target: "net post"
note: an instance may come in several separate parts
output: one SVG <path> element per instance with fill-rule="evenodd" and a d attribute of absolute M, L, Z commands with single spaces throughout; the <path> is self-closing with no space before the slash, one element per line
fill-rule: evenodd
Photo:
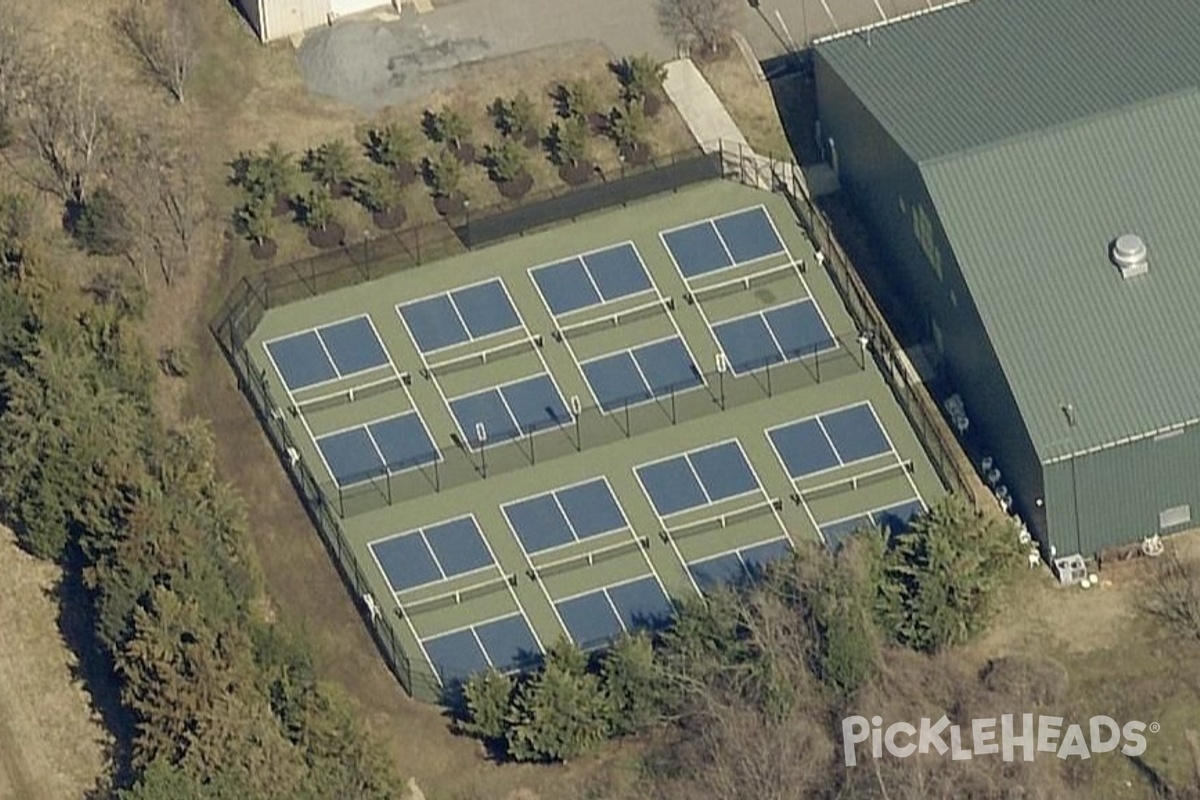
<path fill-rule="evenodd" d="M 392 481 L 393 475 L 390 469 L 384 468 L 387 469 L 385 479 L 387 490 L 387 502 L 389 506 L 393 506 L 393 492 Z"/>
<path fill-rule="evenodd" d="M 339 515 L 340 519 L 345 519 L 344 495 L 344 491 L 341 485 L 335 481 L 337 488 L 338 499 Z"/>
<path fill-rule="evenodd" d="M 440 475 L 440 458 L 435 458 L 433 463 L 434 471 L 434 479 L 435 492 L 441 492 Z"/>
<path fill-rule="evenodd" d="M 773 392 L 771 372 L 771 365 L 769 361 L 766 364 L 766 372 L 767 392 L 768 398 L 773 397 Z"/>
<path fill-rule="evenodd" d="M 815 371 L 817 383 L 821 383 L 820 358 L 820 344 L 816 343 L 814 346 L 814 355 Z"/>
<path fill-rule="evenodd" d="M 572 414 L 574 418 L 576 438 L 575 444 L 578 453 L 582 451 L 581 427 L 581 421 L 582 405 L 578 395 L 572 395 L 570 399 L 570 405 Z"/>
<path fill-rule="evenodd" d="M 675 388 L 673 385 L 670 392 L 671 412 L 671 420 L 673 425 L 677 424 L 676 395 Z"/>
<path fill-rule="evenodd" d="M 630 418 L 629 409 L 629 401 L 627 397 L 623 402 L 624 407 L 625 429 L 626 439 L 631 436 Z"/>

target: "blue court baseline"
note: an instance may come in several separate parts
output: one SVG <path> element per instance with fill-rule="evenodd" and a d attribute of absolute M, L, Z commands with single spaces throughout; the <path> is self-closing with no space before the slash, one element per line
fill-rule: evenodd
<path fill-rule="evenodd" d="M 468 515 L 371 542 L 369 547 L 393 593 L 401 593 L 422 586 L 497 566 L 494 556 L 485 541 L 474 516 Z"/>
<path fill-rule="evenodd" d="M 685 281 L 787 252 L 765 207 L 756 206 L 660 232 L 660 236 Z"/>
<path fill-rule="evenodd" d="M 791 554 L 792 550 L 789 540 L 784 536 L 770 541 L 744 547 L 728 552 L 709 557 L 688 562 L 687 567 L 697 585 L 705 592 L 721 585 L 736 585 L 755 577 L 770 563 L 784 558 Z"/>
<path fill-rule="evenodd" d="M 623 582 L 554 602 L 559 616 L 575 644 L 586 651 L 606 647 L 623 633 L 643 630 L 652 632 L 660 630 L 670 622 L 674 612 L 673 605 L 654 576 L 648 575 L 637 579 Z"/>
<path fill-rule="evenodd" d="M 641 345 L 584 362 L 580 366 L 600 409 L 607 413 L 643 403 L 652 399 L 691 389 L 703 385 L 701 374 L 682 339 L 676 335 L 654 342 Z"/>
<path fill-rule="evenodd" d="M 660 518 L 666 517 L 758 491 L 761 486 L 738 441 L 734 439 L 690 451 L 665 459 L 635 467 L 635 475 Z"/>
<path fill-rule="evenodd" d="M 740 375 L 769 366 L 810 356 L 835 349 L 838 345 L 814 301 L 807 298 L 802 300 L 737 317 L 712 325 L 712 331 L 733 372 Z"/>
<path fill-rule="evenodd" d="M 925 508 L 923 501 L 917 497 L 903 502 L 820 525 L 820 531 L 830 549 L 836 550 L 842 543 L 846 537 L 865 527 L 884 527 L 894 534 L 903 532 L 907 529 L 913 518 L 924 512 Z"/>
<path fill-rule="evenodd" d="M 533 555 L 586 539 L 630 529 L 630 525 L 606 478 L 601 477 L 577 484 L 558 488 L 550 492 L 511 502 L 502 506 L 502 512 L 527 555 Z"/>
<path fill-rule="evenodd" d="M 288 391 L 293 392 L 383 367 L 391 362 L 368 316 L 362 315 L 338 322 L 278 338 L 264 343 L 270 359 Z"/>
<path fill-rule="evenodd" d="M 474 676 L 492 667 L 503 674 L 533 667 L 543 656 L 542 647 L 524 615 L 519 613 L 475 624 L 463 629 L 429 637 L 421 640 L 422 647 L 444 688 L 460 685 Z"/>
<path fill-rule="evenodd" d="M 343 489 L 385 475 L 401 472 L 441 460 L 440 454 L 419 414 L 415 410 L 316 437 L 315 442 L 328 469 L 338 486 Z"/>
<path fill-rule="evenodd" d="M 530 275 L 552 315 L 559 316 L 651 290 L 653 285 L 641 258 L 632 242 L 577 255 L 562 261 L 529 269 Z"/>
<path fill-rule="evenodd" d="M 870 403 L 864 402 L 841 409 L 798 420 L 768 429 L 766 434 L 786 471 L 794 481 L 836 468 L 895 452 Z"/>
<path fill-rule="evenodd" d="M 502 281 L 497 278 L 466 286 L 428 297 L 397 305 L 396 309 L 420 352 L 424 355 L 449 347 L 483 338 L 521 327 L 521 320 Z"/>
<path fill-rule="evenodd" d="M 571 417 L 560 391 L 548 373 L 541 373 L 523 379 L 452 399 L 448 402 L 463 440 L 473 449 L 478 449 L 482 444 L 501 442 L 523 437 L 541 430 L 562 425 L 570 421 Z M 477 423 L 483 423 L 486 443 L 478 435 Z"/>

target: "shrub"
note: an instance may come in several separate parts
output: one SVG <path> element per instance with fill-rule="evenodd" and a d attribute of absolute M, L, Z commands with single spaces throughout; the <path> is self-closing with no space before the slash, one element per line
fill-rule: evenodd
<path fill-rule="evenodd" d="M 633 150 L 641 146 L 647 129 L 647 124 L 644 111 L 639 101 L 631 101 L 618 108 L 614 108 L 611 113 L 609 129 L 614 140 L 620 148 Z"/>
<path fill-rule="evenodd" d="M 398 123 L 391 122 L 384 125 L 367 128 L 360 136 L 369 158 L 375 163 L 393 169 L 411 163 L 415 148 L 415 144 L 409 132 Z"/>
<path fill-rule="evenodd" d="M 557 122 L 551 127 L 550 136 L 552 153 L 559 164 L 575 166 L 586 161 L 588 157 L 588 127 L 585 118 L 574 116 L 567 119 Z"/>
<path fill-rule="evenodd" d="M 563 641 L 548 651 L 543 669 L 526 679 L 517 690 L 508 719 L 507 751 L 514 760 L 546 762 L 571 760 L 591 750 L 607 738 L 609 715 L 606 698 L 601 690 L 598 678 L 586 670 L 586 656 L 573 645 Z"/>
<path fill-rule="evenodd" d="M 666 68 L 647 54 L 624 59 L 615 65 L 615 70 L 622 87 L 622 92 L 626 100 L 641 100 L 649 94 L 659 92 L 666 77 Z"/>
<path fill-rule="evenodd" d="M 471 134 L 470 125 L 462 115 L 452 109 L 447 108 L 429 116 L 431 133 L 436 142 L 448 144 L 459 150 L 469 139 Z"/>
<path fill-rule="evenodd" d="M 303 224 L 310 229 L 317 230 L 325 230 L 334 220 L 333 198 L 327 186 L 323 185 L 313 186 L 306 194 L 297 198 Z"/>
<path fill-rule="evenodd" d="M 512 181 L 527 172 L 527 158 L 525 153 L 512 139 L 502 139 L 498 144 L 487 147 L 486 165 L 493 180 L 500 181 Z"/>
<path fill-rule="evenodd" d="M 236 226 L 240 233 L 260 245 L 272 237 L 275 231 L 275 222 L 268 198 L 264 197 L 254 197 L 239 209 L 236 216 Z"/>
<path fill-rule="evenodd" d="M 284 150 L 278 142 L 271 141 L 262 153 L 242 152 L 231 164 L 232 172 L 230 183 L 242 189 L 250 199 L 262 198 L 274 203 L 278 198 L 288 196 L 292 191 L 296 171 L 292 153 Z"/>
<path fill-rule="evenodd" d="M 443 149 L 439 153 L 436 159 L 432 159 L 427 163 L 431 186 L 437 194 L 445 196 L 451 195 L 457 190 L 463 176 L 462 164 L 450 151 Z"/>
<path fill-rule="evenodd" d="M 403 191 L 392 174 L 387 169 L 377 168 L 368 172 L 366 176 L 358 181 L 356 185 L 356 196 L 360 203 L 371 212 L 378 213 L 387 213 L 401 205 L 403 198 Z"/>
<path fill-rule="evenodd" d="M 127 254 L 133 248 L 134 238 L 125 204 L 118 196 L 102 186 L 94 192 L 78 211 L 74 224 L 74 234 L 89 254 L 111 256 Z"/>
<path fill-rule="evenodd" d="M 656 664 L 653 645 L 647 636 L 641 634 L 620 638 L 604 656 L 600 668 L 601 682 L 611 714 L 610 734 L 620 736 L 634 734 L 645 730 L 660 720 L 667 705 L 667 682 Z"/>
<path fill-rule="evenodd" d="M 301 164 L 302 169 L 311 175 L 315 181 L 331 189 L 348 181 L 352 173 L 352 155 L 350 149 L 342 139 L 335 139 L 322 144 L 317 148 L 308 150 Z"/>
<path fill-rule="evenodd" d="M 504 742 L 507 728 L 506 717 L 510 709 L 515 688 L 512 678 L 492 670 L 470 678 L 463 688 L 464 700 L 464 719 L 458 724 L 461 730 L 494 746 Z"/>
<path fill-rule="evenodd" d="M 572 117 L 586 120 L 589 116 L 597 112 L 599 106 L 593 86 L 589 82 L 582 80 L 573 80 L 562 83 L 558 88 L 559 115 L 567 119 Z"/>
<path fill-rule="evenodd" d="M 537 112 L 533 102 L 527 93 L 522 90 L 509 100 L 497 97 L 489 110 L 495 122 L 497 128 L 505 137 L 516 138 L 538 128 Z"/>

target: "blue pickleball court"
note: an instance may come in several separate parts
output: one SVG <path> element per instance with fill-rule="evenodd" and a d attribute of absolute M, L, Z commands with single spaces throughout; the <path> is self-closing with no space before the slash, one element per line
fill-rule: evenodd
<path fill-rule="evenodd" d="M 364 315 L 271 340 L 264 344 L 270 359 L 285 386 L 292 392 L 387 366 L 391 361 L 368 316 Z"/>
<path fill-rule="evenodd" d="M 394 474 L 435 462 L 442 458 L 419 414 L 415 410 L 316 437 L 315 442 L 331 475 L 339 487 L 345 488 L 389 474 Z"/>
<path fill-rule="evenodd" d="M 495 560 L 473 515 L 467 515 L 371 542 L 369 547 L 394 594 L 496 566 Z"/>
<path fill-rule="evenodd" d="M 769 541 L 744 547 L 714 556 L 688 562 L 687 567 L 693 578 L 702 591 L 709 591 L 721 585 L 738 585 L 757 576 L 771 563 L 785 558 L 793 552 L 788 538 L 782 537 Z"/>
<path fill-rule="evenodd" d="M 683 340 L 677 335 L 662 340 L 641 345 L 584 362 L 580 366 L 599 406 L 604 412 L 612 412 L 627 406 L 634 406 L 652 399 L 688 390 L 703 385 L 703 378 Z"/>
<path fill-rule="evenodd" d="M 814 301 L 809 298 L 712 324 L 712 330 L 731 369 L 736 374 L 743 374 L 777 364 L 819 354 L 837 348 L 837 343 Z"/>
<path fill-rule="evenodd" d="M 506 504 L 502 510 L 510 526 L 528 556 L 587 539 L 629 529 L 629 523 L 606 478 L 600 477 Z"/>
<path fill-rule="evenodd" d="M 906 531 L 913 518 L 924 512 L 925 506 L 920 499 L 915 498 L 904 502 L 883 508 L 861 513 L 847 518 L 821 524 L 819 529 L 828 547 L 834 550 L 839 548 L 846 537 L 863 528 L 884 528 L 894 534 Z"/>
<path fill-rule="evenodd" d="M 636 467 L 634 471 L 644 491 L 660 517 L 665 517 L 716 503 L 760 490 L 760 483 L 737 440 L 730 440 Z"/>
<path fill-rule="evenodd" d="M 473 676 L 492 668 L 502 673 L 509 673 L 530 668 L 538 663 L 543 655 L 543 650 L 528 621 L 522 613 L 518 613 L 475 624 L 463 629 L 422 639 L 422 646 L 443 687 L 452 687 L 464 683 Z"/>
<path fill-rule="evenodd" d="M 571 420 L 571 415 L 557 386 L 548 374 L 543 373 L 449 400 L 449 405 L 464 441 L 475 450 L 485 443 L 499 443 L 565 424 Z"/>
<path fill-rule="evenodd" d="M 653 290 L 653 284 L 635 246 L 631 243 L 623 243 L 530 269 L 530 275 L 551 313 L 557 316 Z"/>
<path fill-rule="evenodd" d="M 668 625 L 674 612 L 674 607 L 654 575 L 647 576 L 602 588 L 569 598 L 555 601 L 556 610 L 575 644 L 585 650 L 598 649 L 609 645 L 623 633 L 642 630 L 657 631 Z"/>
<path fill-rule="evenodd" d="M 426 355 L 441 349 L 484 338 L 521 327 L 521 319 L 513 304 L 506 288 L 500 279 L 492 279 L 480 283 L 462 287 L 443 293 L 397 305 L 397 310 L 418 349 Z"/>
<path fill-rule="evenodd" d="M 849 464 L 885 455 L 894 452 L 878 418 L 869 402 L 863 402 L 855 405 L 798 420 L 766 430 L 767 436 L 790 477 L 796 480 Z"/>
<path fill-rule="evenodd" d="M 765 207 L 756 206 L 661 232 L 660 236 L 684 279 L 691 279 L 732 267 L 739 266 L 786 253 L 786 249 Z"/>

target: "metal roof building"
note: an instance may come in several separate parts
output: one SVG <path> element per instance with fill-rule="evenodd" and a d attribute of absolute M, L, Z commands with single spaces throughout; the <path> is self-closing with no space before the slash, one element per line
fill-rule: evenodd
<path fill-rule="evenodd" d="M 817 43 L 815 49 L 820 141 L 846 190 L 888 253 L 889 281 L 905 299 L 903 312 L 932 343 L 949 378 L 966 401 L 975 443 L 996 457 L 1019 508 L 1047 552 L 1092 554 L 1111 546 L 1189 527 L 1200 496 L 1200 362 L 1189 358 L 1200 344 L 1200 52 L 1200 4 L 1192 0 L 977 0 Z M 1126 233 L 1141 237 L 1148 269 L 1122 270 L 1114 260 L 1113 244 Z"/>
<path fill-rule="evenodd" d="M 329 24 L 339 17 L 382 8 L 390 8 L 399 11 L 402 0 L 233 0 L 262 42 L 266 42 L 298 36 L 311 29 Z"/>

